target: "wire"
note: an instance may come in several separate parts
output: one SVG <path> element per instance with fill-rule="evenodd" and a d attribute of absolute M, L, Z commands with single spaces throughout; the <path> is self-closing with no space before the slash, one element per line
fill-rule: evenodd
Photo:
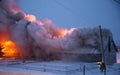
<path fill-rule="evenodd" d="M 56 0 L 53 0 L 55 3 L 61 6 L 65 9 L 70 12 L 71 12 L 73 11 L 62 3 Z"/>
<path fill-rule="evenodd" d="M 79 19 L 79 14 L 74 12 L 73 10 L 66 6 L 62 3 L 57 0 L 53 0 L 54 2 L 62 7 L 72 14 L 77 16 Z"/>

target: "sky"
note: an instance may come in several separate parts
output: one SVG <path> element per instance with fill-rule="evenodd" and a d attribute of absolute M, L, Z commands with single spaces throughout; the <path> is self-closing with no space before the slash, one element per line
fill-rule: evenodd
<path fill-rule="evenodd" d="M 102 27 L 103 28 L 107 28 L 111 30 L 113 34 L 113 37 L 117 45 L 120 46 L 120 29 L 119 31 L 120 25 L 120 4 L 117 3 L 113 0 L 20 0 L 20 6 L 24 12 L 28 14 L 32 14 L 36 16 L 38 20 L 50 19 L 55 25 L 56 27 L 61 28 L 68 29 L 73 28 L 90 27 L 98 27 L 100 24 Z"/>

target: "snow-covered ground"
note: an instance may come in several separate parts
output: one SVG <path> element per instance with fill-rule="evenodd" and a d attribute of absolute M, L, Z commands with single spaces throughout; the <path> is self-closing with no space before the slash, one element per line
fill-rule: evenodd
<path fill-rule="evenodd" d="M 72 63 L 56 61 L 52 62 L 54 61 L 50 62 L 45 62 L 31 61 L 27 61 L 24 63 L 21 61 L 0 61 L 0 75 L 83 75 L 83 65 L 85 65 L 85 69 L 86 75 L 105 75 L 101 72 L 100 72 L 98 64 L 97 66 L 96 63 L 80 63 L 70 62 Z M 120 75 L 120 64 L 113 64 L 115 65 L 111 65 L 107 66 L 107 75 Z"/>

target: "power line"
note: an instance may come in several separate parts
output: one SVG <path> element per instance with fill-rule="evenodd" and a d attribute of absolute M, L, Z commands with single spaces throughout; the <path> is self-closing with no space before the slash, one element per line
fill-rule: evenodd
<path fill-rule="evenodd" d="M 62 3 L 56 0 L 53 0 L 55 3 L 61 6 L 65 9 L 70 12 L 71 12 L 73 11 Z"/>
<path fill-rule="evenodd" d="M 74 12 L 73 10 L 66 6 L 62 3 L 57 0 L 53 0 L 55 3 L 59 5 L 65 9 L 69 12 L 72 13 L 72 14 L 77 16 L 78 18 L 79 14 Z"/>

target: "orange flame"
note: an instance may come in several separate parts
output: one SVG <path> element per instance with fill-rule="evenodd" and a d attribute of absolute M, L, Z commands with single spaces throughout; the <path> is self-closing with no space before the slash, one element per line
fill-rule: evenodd
<path fill-rule="evenodd" d="M 57 34 L 58 36 L 62 36 L 62 37 L 66 35 L 68 31 L 66 30 L 58 30 Z"/>
<path fill-rule="evenodd" d="M 64 30 L 62 29 L 57 31 L 57 35 L 59 36 L 63 36 L 62 37 L 68 34 L 69 35 L 73 33 L 73 31 L 77 28 L 73 28 L 69 30 Z"/>
<path fill-rule="evenodd" d="M 16 57 L 18 53 L 17 51 L 17 47 L 16 47 L 14 42 L 12 41 L 2 41 L 1 44 L 3 47 L 2 52 L 5 54 L 2 56 L 9 57 Z"/>
<path fill-rule="evenodd" d="M 31 22 L 35 21 L 36 19 L 37 18 L 33 15 L 26 15 L 25 19 Z"/>

